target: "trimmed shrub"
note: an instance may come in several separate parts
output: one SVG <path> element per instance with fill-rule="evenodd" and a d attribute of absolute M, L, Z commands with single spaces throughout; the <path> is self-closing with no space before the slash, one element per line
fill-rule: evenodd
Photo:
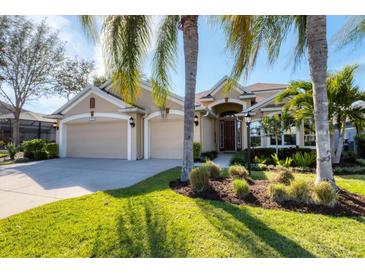
<path fill-rule="evenodd" d="M 21 145 L 22 149 L 24 152 L 24 157 L 30 158 L 31 159 L 35 159 L 40 157 L 42 158 L 43 157 L 42 153 L 37 153 L 42 151 L 45 152 L 45 146 L 48 142 L 48 140 L 42 139 L 32 139 L 34 140 L 24 141 L 23 141 Z M 37 156 L 35 155 L 36 153 L 37 155 Z"/>
<path fill-rule="evenodd" d="M 58 144 L 54 143 L 49 143 L 45 145 L 45 150 L 48 156 L 49 159 L 58 157 L 58 153 L 59 149 L 58 148 Z"/>
<path fill-rule="evenodd" d="M 349 164 L 355 164 L 356 162 L 357 157 L 355 153 L 352 151 L 343 151 L 341 156 L 341 160 L 340 161 L 342 165 L 342 163 Z"/>
<path fill-rule="evenodd" d="M 44 160 L 48 159 L 48 157 L 47 152 L 43 151 L 36 151 L 33 153 L 34 159 L 35 160 Z"/>
<path fill-rule="evenodd" d="M 316 161 L 316 153 L 314 152 L 298 152 L 293 155 L 293 160 L 296 166 L 304 168 L 314 167 L 313 166 Z"/>
<path fill-rule="evenodd" d="M 282 169 L 282 170 L 278 172 L 275 178 L 275 182 L 285 184 L 283 185 L 288 185 L 294 180 L 294 176 L 292 172 L 290 170 L 286 169 Z"/>
<path fill-rule="evenodd" d="M 282 184 L 278 183 L 271 183 L 268 188 L 268 195 L 269 195 L 271 200 L 281 203 L 282 202 L 289 200 L 288 187 Z"/>
<path fill-rule="evenodd" d="M 365 174 L 365 167 L 359 166 L 355 166 L 351 167 L 336 167 L 333 169 L 334 173 L 334 174 L 338 175 L 355 174 Z"/>
<path fill-rule="evenodd" d="M 249 186 L 246 180 L 244 179 L 235 179 L 232 181 L 233 185 L 233 189 L 236 194 L 239 198 L 243 198 L 248 195 L 250 191 Z"/>
<path fill-rule="evenodd" d="M 359 134 L 355 136 L 355 140 L 357 148 L 358 154 L 360 157 L 365 158 L 365 134 Z"/>
<path fill-rule="evenodd" d="M 193 145 L 193 156 L 194 160 L 197 160 L 201 158 L 201 144 L 198 142 L 194 142 Z"/>
<path fill-rule="evenodd" d="M 19 158 L 14 161 L 16 163 L 25 163 L 30 161 L 30 159 L 25 157 L 21 158 Z"/>
<path fill-rule="evenodd" d="M 14 160 L 17 150 L 16 146 L 14 146 L 16 145 L 12 143 L 8 143 L 7 146 L 7 148 L 8 154 L 11 160 Z"/>
<path fill-rule="evenodd" d="M 357 159 L 356 162 L 359 166 L 365 167 L 365 159 Z"/>
<path fill-rule="evenodd" d="M 233 178 L 237 177 L 239 178 L 243 178 L 247 176 L 248 175 L 248 171 L 247 170 L 244 166 L 238 165 L 233 165 L 229 167 L 228 171 L 229 175 Z"/>
<path fill-rule="evenodd" d="M 244 166 L 246 163 L 246 153 L 245 151 L 241 151 L 236 153 L 235 153 L 230 160 L 230 165 L 240 165 Z"/>
<path fill-rule="evenodd" d="M 210 161 L 214 160 L 217 156 L 217 151 L 209 151 L 211 152 L 207 152 L 201 153 L 201 161 L 204 162 L 209 161 L 210 159 Z"/>
<path fill-rule="evenodd" d="M 4 148 L 6 146 L 6 142 L 2 140 L 0 140 L 0 148 Z"/>
<path fill-rule="evenodd" d="M 326 182 L 325 180 L 314 185 L 313 190 L 313 198 L 315 202 L 315 203 L 332 207 L 336 204 L 337 200 L 337 196 L 336 192 L 330 184 L 331 183 Z"/>
<path fill-rule="evenodd" d="M 288 191 L 290 200 L 293 200 L 299 203 L 310 203 L 311 201 L 311 190 L 312 186 L 311 183 L 309 183 L 305 181 L 293 181 L 288 187 Z"/>
<path fill-rule="evenodd" d="M 219 178 L 221 173 L 221 169 L 220 166 L 211 161 L 208 161 L 203 164 L 203 167 L 207 168 L 208 172 L 209 172 L 209 176 L 212 178 Z"/>
<path fill-rule="evenodd" d="M 200 167 L 198 168 L 194 168 L 191 172 L 189 178 L 190 176 L 190 183 L 192 187 L 192 188 L 196 193 L 200 193 L 205 191 L 209 189 L 209 174 L 208 170 L 204 167 Z"/>

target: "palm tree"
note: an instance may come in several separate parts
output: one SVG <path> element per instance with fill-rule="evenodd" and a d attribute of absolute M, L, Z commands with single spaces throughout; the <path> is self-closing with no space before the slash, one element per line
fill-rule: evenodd
<path fill-rule="evenodd" d="M 339 163 L 343 149 L 345 129 L 348 121 L 355 125 L 357 132 L 359 132 L 364 129 L 365 125 L 364 118 L 365 120 L 365 110 L 363 107 L 353 104 L 356 102 L 365 100 L 365 94 L 360 91 L 358 86 L 354 85 L 353 78 L 358 66 L 354 65 L 346 66 L 346 67 L 338 73 L 329 76 L 327 81 L 328 83 L 328 97 L 333 109 L 331 118 L 334 120 L 339 134 L 339 138 L 337 146 L 335 150 L 333 161 L 335 163 Z"/>
<path fill-rule="evenodd" d="M 326 16 L 309 15 L 307 16 L 224 16 L 222 21 L 227 33 L 228 39 L 228 48 L 232 50 L 236 58 L 232 75 L 236 79 L 245 74 L 254 66 L 258 52 L 261 46 L 266 46 L 270 62 L 275 61 L 279 54 L 282 43 L 293 26 L 295 27 L 297 34 L 297 44 L 295 50 L 295 63 L 303 56 L 306 48 L 308 53 L 308 59 L 313 87 L 313 95 L 316 137 L 317 165 L 317 173 L 316 182 L 327 181 L 336 187 L 334 180 L 331 161 L 331 152 L 329 140 L 328 105 L 326 86 L 327 60 Z"/>
<path fill-rule="evenodd" d="M 327 90 L 329 105 L 329 114 L 328 118 L 331 138 L 331 153 L 332 161 L 335 165 L 340 162 L 344 141 L 344 137 L 346 122 L 349 121 L 360 131 L 364 128 L 365 109 L 359 106 L 354 105 L 355 102 L 365 100 L 365 96 L 353 82 L 354 75 L 358 67 L 355 65 L 346 66 L 341 72 L 328 75 L 327 80 Z M 283 111 L 290 111 L 297 122 L 300 123 L 305 119 L 314 119 L 314 108 L 312 95 L 313 91 L 312 83 L 304 81 L 293 81 L 285 90 L 278 94 L 275 99 L 277 103 L 286 101 L 283 107 Z M 339 140 L 335 148 L 334 135 L 335 128 L 337 128 L 339 135 Z"/>
<path fill-rule="evenodd" d="M 185 92 L 184 115 L 184 134 L 183 157 L 182 169 L 180 178 L 182 182 L 186 182 L 193 165 L 193 145 L 195 98 L 198 46 L 198 16 L 188 15 L 183 16 L 164 16 L 158 32 L 157 46 L 153 60 L 153 77 L 152 81 L 153 93 L 156 104 L 162 109 L 165 105 L 167 96 L 169 92 L 169 83 L 168 70 L 174 67 L 177 50 L 177 41 L 178 31 L 182 29 L 183 35 L 185 66 Z M 141 75 L 142 62 L 147 50 L 151 38 L 150 23 L 150 16 L 104 16 L 102 19 L 102 29 L 101 33 L 104 56 L 109 73 L 112 77 L 112 82 L 113 90 L 119 92 L 126 101 L 132 103 L 136 100 L 139 92 L 139 86 Z M 97 35 L 95 17 L 91 16 L 81 16 L 81 22 L 90 38 L 96 39 Z"/>

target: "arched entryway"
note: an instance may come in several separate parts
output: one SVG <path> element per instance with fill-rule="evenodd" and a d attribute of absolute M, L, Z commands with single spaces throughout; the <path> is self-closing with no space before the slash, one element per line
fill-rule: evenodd
<path fill-rule="evenodd" d="M 217 139 L 218 151 L 227 152 L 232 152 L 237 151 L 242 149 L 242 133 L 243 135 L 242 126 L 242 119 L 235 115 L 242 112 L 244 106 L 242 104 L 230 102 L 225 103 L 227 102 L 216 105 L 211 109 L 218 115 L 217 124 L 217 135 Z"/>

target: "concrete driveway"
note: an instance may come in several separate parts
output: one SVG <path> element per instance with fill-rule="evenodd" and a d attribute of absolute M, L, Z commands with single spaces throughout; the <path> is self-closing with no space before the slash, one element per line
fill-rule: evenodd
<path fill-rule="evenodd" d="M 0 219 L 29 209 L 44 204 L 67 198 L 80 196 L 102 190 L 113 189 L 127 187 L 167 169 L 181 165 L 181 161 L 177 160 L 159 160 L 157 159 L 134 161 L 107 159 L 62 158 L 58 159 L 5 166 L 0 167 Z"/>

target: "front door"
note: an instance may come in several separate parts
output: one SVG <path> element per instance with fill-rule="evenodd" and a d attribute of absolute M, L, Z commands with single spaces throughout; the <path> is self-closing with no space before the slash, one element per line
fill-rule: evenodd
<path fill-rule="evenodd" d="M 222 150 L 227 151 L 235 151 L 235 120 L 224 120 L 222 121 L 224 125 L 223 128 L 223 132 L 220 133 L 223 134 L 223 144 L 221 144 L 221 146 Z"/>

